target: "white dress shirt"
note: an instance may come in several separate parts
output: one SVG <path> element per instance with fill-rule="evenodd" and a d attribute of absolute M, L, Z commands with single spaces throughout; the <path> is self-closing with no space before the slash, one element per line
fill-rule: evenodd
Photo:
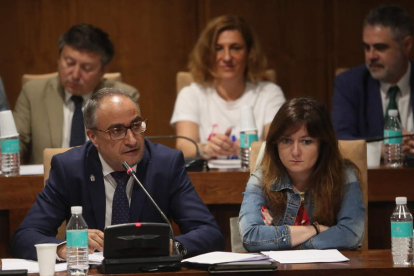
<path fill-rule="evenodd" d="M 411 69 L 411 65 L 409 62 L 407 70 L 405 74 L 396 84 L 400 90 L 397 94 L 396 99 L 403 129 L 412 132 L 414 131 L 413 113 L 410 101 L 410 81 Z M 385 117 L 385 113 L 388 106 L 389 100 L 388 89 L 395 84 L 380 82 L 380 88 L 382 103 L 384 117 Z"/>
<path fill-rule="evenodd" d="M 102 170 L 104 178 L 105 194 L 106 200 L 105 223 L 105 227 L 111 225 L 112 215 L 112 204 L 113 198 L 117 184 L 115 180 L 110 174 L 115 171 L 108 165 L 99 153 L 99 157 L 102 165 Z M 130 177 L 127 184 L 126 189 L 126 193 L 130 205 L 131 203 L 131 198 L 133 187 L 134 181 L 133 177 Z M 136 170 L 137 165 L 135 165 L 132 169 Z"/>
<path fill-rule="evenodd" d="M 75 105 L 71 98 L 73 94 L 65 90 L 65 99 L 63 107 L 63 127 L 62 144 L 62 148 L 66 148 L 69 147 L 70 143 L 71 130 L 72 124 L 72 120 L 75 108 Z M 82 112 L 86 103 L 92 96 L 92 92 L 89 93 L 82 96 L 83 100 L 82 105 Z M 86 140 L 86 141 L 89 140 L 85 132 Z"/>

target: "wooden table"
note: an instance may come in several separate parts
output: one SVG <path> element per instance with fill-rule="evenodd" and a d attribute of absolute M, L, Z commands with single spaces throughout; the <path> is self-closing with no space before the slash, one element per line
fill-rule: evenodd
<path fill-rule="evenodd" d="M 278 270 L 274 272 L 264 273 L 260 273 L 260 275 L 269 275 L 288 276 L 295 275 L 308 276 L 319 275 L 323 276 L 325 275 L 329 276 L 334 275 L 338 276 L 359 275 L 363 276 L 376 275 L 394 275 L 399 276 L 414 275 L 414 266 L 398 266 L 393 264 L 390 250 L 370 250 L 368 251 L 347 251 L 341 252 L 350 259 L 350 261 L 337 263 L 321 263 L 299 264 L 278 264 Z M 192 276 L 210 275 L 208 272 L 199 270 L 192 270 L 184 269 L 181 271 L 175 272 L 153 273 L 145 275 L 171 276 L 175 276 L 179 275 Z M 101 275 L 95 269 L 89 270 L 89 275 Z M 59 272 L 54 275 L 61 276 L 66 275 L 66 272 Z M 258 273 L 244 273 L 241 275 L 258 275 Z M 139 274 L 117 274 L 126 276 L 137 275 Z M 223 275 L 238 275 L 240 274 L 229 273 L 227 274 L 220 274 Z M 39 275 L 37 274 L 29 274 L 32 275 Z"/>
<path fill-rule="evenodd" d="M 381 168 L 368 170 L 369 218 L 369 249 L 390 248 L 390 239 L 389 218 L 395 205 L 394 201 L 396 196 L 407 196 L 409 203 L 409 207 L 414 213 L 414 168 L 408 168 L 390 169 Z M 227 239 L 227 249 L 230 249 L 230 240 L 229 217 L 238 216 L 243 193 L 250 172 L 238 171 L 223 171 L 213 170 L 209 172 L 190 172 L 189 174 L 194 186 L 202 199 L 209 206 L 210 210 L 216 218 Z M 17 226 L 21 223 L 28 210 L 34 202 L 37 195 L 43 188 L 43 176 L 38 176 L 0 177 L 0 211 L 0 226 L 0 257 L 7 256 L 9 240 Z"/>

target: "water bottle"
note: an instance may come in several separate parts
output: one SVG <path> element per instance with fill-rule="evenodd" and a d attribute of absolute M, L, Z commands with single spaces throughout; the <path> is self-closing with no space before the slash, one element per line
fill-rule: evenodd
<path fill-rule="evenodd" d="M 398 136 L 402 136 L 402 130 L 401 125 L 398 118 L 398 110 L 390 109 L 388 112 L 389 116 L 386 121 L 384 127 L 384 139 L 385 137 L 384 144 L 385 152 L 384 157 L 385 165 L 388 167 L 401 167 L 403 163 L 402 152 L 402 137 L 398 138 L 394 138 L 386 139 L 387 137 Z"/>
<path fill-rule="evenodd" d="M 241 156 L 241 160 L 242 168 L 248 170 L 250 167 L 250 158 L 251 146 L 252 142 L 257 141 L 258 141 L 258 134 L 257 130 L 253 130 L 249 131 L 241 131 L 240 134 L 240 140 Z"/>
<path fill-rule="evenodd" d="M 413 219 L 412 215 L 408 209 L 406 205 L 407 201 L 407 197 L 396 197 L 396 207 L 391 217 L 391 243 L 393 260 L 394 264 L 408 264 L 413 263 Z"/>
<path fill-rule="evenodd" d="M 246 105 L 240 107 L 240 137 L 241 161 L 241 165 L 243 169 L 248 170 L 250 166 L 250 159 L 251 145 L 253 141 L 258 141 L 258 133 L 255 120 L 252 106 Z"/>
<path fill-rule="evenodd" d="M 69 275 L 87 275 L 89 267 L 88 254 L 88 227 L 85 221 L 82 216 L 82 206 L 72 206 L 71 209 L 72 216 L 67 225 L 66 237 L 67 241 L 66 257 L 67 261 L 67 270 Z"/>
<path fill-rule="evenodd" d="M 3 138 L 0 141 L 1 147 L 0 145 L 1 151 L 1 170 L 3 175 L 7 177 L 12 176 L 19 176 L 20 164 L 19 143 L 19 139 L 18 135 L 16 135 L 11 137 Z"/>

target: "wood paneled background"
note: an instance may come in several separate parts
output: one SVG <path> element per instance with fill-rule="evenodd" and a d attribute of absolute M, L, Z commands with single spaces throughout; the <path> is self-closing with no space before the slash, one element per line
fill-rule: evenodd
<path fill-rule="evenodd" d="M 4 83 L 11 107 L 13 107 L 21 89 L 21 76 L 25 73 L 46 73 L 56 71 L 58 54 L 57 41 L 59 36 L 73 24 L 85 22 L 98 26 L 108 32 L 115 45 L 116 54 L 109 71 L 122 71 L 124 81 L 138 88 L 142 95 L 140 100 L 143 116 L 149 119 L 148 135 L 172 134 L 174 130 L 168 125 L 176 98 L 175 81 L 176 72 L 186 69 L 188 55 L 196 41 L 199 34 L 209 19 L 224 14 L 235 14 L 245 17 L 257 32 L 269 60 L 269 67 L 277 69 L 278 83 L 282 88 L 287 98 L 302 96 L 311 96 L 321 100 L 330 107 L 334 73 L 336 67 L 352 67 L 363 62 L 363 50 L 361 44 L 361 27 L 362 21 L 368 10 L 381 3 L 399 3 L 414 16 L 414 1 L 337 0 L 124 0 L 1 0 L 0 4 L 0 33 L 2 38 L 0 44 L 0 74 Z"/>
<path fill-rule="evenodd" d="M 364 62 L 363 50 L 361 42 L 362 21 L 368 11 L 379 4 L 398 3 L 414 17 L 414 0 L 387 1 L 369 0 L 154 0 L 0 0 L 0 72 L 12 109 L 21 90 L 21 77 L 24 73 L 37 74 L 53 72 L 57 69 L 58 50 L 57 43 L 59 36 L 75 23 L 89 23 L 97 26 L 108 32 L 115 46 L 116 54 L 109 68 L 110 72 L 122 72 L 124 81 L 138 88 L 141 93 L 140 103 L 143 116 L 149 119 L 147 135 L 165 135 L 175 133 L 169 124 L 176 96 L 175 85 L 176 72 L 186 69 L 189 54 L 206 22 L 212 18 L 225 14 L 235 14 L 245 17 L 257 32 L 269 61 L 269 67 L 277 70 L 277 81 L 288 99 L 299 96 L 311 96 L 321 100 L 330 108 L 332 98 L 334 73 L 336 68 L 355 66 Z M 0 210 L 0 224 L 8 219 L 9 213 Z M 0 242 L 5 236 L 13 234 L 0 232 Z M 173 146 L 172 140 L 165 143 Z"/>

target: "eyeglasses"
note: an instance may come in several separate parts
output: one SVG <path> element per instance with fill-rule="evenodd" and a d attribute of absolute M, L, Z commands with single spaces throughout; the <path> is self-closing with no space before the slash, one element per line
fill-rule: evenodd
<path fill-rule="evenodd" d="M 112 128 L 107 130 L 93 129 L 94 130 L 100 131 L 109 134 L 112 140 L 119 140 L 125 138 L 127 133 L 127 130 L 130 129 L 133 134 L 140 134 L 146 131 L 147 121 L 147 119 L 142 119 L 142 120 L 134 122 L 128 127 L 123 126 Z"/>

